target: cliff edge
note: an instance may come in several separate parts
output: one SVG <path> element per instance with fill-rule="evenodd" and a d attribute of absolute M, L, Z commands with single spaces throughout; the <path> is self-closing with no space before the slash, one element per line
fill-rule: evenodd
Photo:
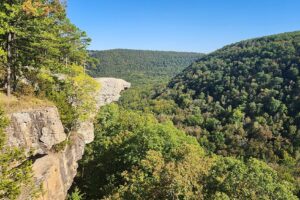
<path fill-rule="evenodd" d="M 38 199 L 49 200 L 64 200 L 77 172 L 78 162 L 83 156 L 85 144 L 92 142 L 94 138 L 94 128 L 92 120 L 79 123 L 68 135 L 65 132 L 56 107 L 54 106 L 46 106 L 41 107 L 16 111 L 9 114 L 10 124 L 6 129 L 7 137 L 7 145 L 12 147 L 23 148 L 28 158 L 33 160 L 33 174 L 36 185 L 41 185 L 43 189 Z M 119 99 L 121 91 L 130 87 L 131 84 L 121 79 L 109 78 L 99 78 L 95 80 L 101 83 L 101 89 L 95 95 L 97 102 L 98 108 Z M 28 192 L 25 187 L 19 198 L 20 200 L 28 199 Z M 60 145 L 63 147 L 59 151 L 55 148 Z"/>

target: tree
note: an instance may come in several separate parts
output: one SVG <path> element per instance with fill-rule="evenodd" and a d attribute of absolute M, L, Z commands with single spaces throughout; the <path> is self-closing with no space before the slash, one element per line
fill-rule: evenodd
<path fill-rule="evenodd" d="M 216 197 L 224 196 L 228 199 L 294 199 L 298 199 L 293 193 L 294 188 L 292 184 L 286 181 L 280 180 L 276 172 L 265 163 L 256 159 L 250 159 L 245 163 L 239 160 L 230 157 L 228 158 L 221 158 L 214 164 L 207 177 L 207 181 L 205 190 L 207 191 L 206 196 L 207 199 L 219 199 Z"/>
<path fill-rule="evenodd" d="M 203 187 L 201 180 L 207 172 L 211 162 L 209 157 L 205 157 L 204 151 L 198 144 L 195 138 L 185 135 L 185 133 L 175 128 L 170 122 L 158 123 L 153 116 L 126 110 L 120 108 L 114 105 L 102 107 L 97 119 L 95 140 L 92 144 L 88 146 L 80 167 L 78 176 L 75 181 L 75 185 L 79 187 L 86 195 L 86 199 L 97 199 L 105 197 L 113 199 L 118 197 L 122 199 L 173 199 L 179 198 L 196 199 L 201 196 L 201 192 Z"/>
<path fill-rule="evenodd" d="M 50 70 L 54 73 L 63 72 L 67 69 L 69 65 L 75 64 L 84 66 L 88 59 L 88 55 L 85 49 L 90 40 L 87 38 L 85 33 L 81 31 L 76 27 L 67 19 L 64 5 L 58 0 L 5 0 L 0 3 L 0 24 L 3 28 L 0 32 L 0 42 L 2 51 L 6 56 L 5 60 L 2 57 L 2 65 L 6 65 L 6 79 L 7 95 L 10 95 L 11 91 L 16 91 L 18 81 L 24 78 L 33 85 L 35 84 L 35 77 L 39 72 L 41 68 Z"/>

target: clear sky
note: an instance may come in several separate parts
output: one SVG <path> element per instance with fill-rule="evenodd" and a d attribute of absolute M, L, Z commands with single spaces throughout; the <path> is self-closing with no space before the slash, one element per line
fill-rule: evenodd
<path fill-rule="evenodd" d="M 83 30 L 87 32 L 92 39 L 92 43 L 89 49 L 99 50 L 119 48 L 136 49 L 164 50 L 204 52 L 206 53 L 213 51 L 227 44 L 250 38 L 278 33 L 291 31 L 300 30 L 300 0 L 68 0 L 68 15 L 73 23 Z"/>

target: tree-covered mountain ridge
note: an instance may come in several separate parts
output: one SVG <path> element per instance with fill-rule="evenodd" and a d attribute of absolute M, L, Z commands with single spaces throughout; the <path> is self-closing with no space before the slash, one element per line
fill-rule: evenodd
<path fill-rule="evenodd" d="M 93 52 L 108 52 L 112 51 L 117 52 L 132 52 L 153 53 L 164 53 L 169 54 L 167 53 L 184 54 L 203 54 L 204 56 L 204 53 L 195 52 L 191 51 L 183 51 L 167 50 L 159 50 L 143 49 L 138 49 L 122 48 L 113 48 L 111 49 L 101 50 L 91 49 L 88 51 Z"/>
<path fill-rule="evenodd" d="M 96 51 L 93 50 L 89 51 L 90 56 L 99 62 L 95 66 L 89 65 L 88 68 L 88 73 L 95 77 L 115 77 L 122 78 L 131 82 L 137 85 L 147 82 L 155 81 L 168 80 L 180 72 L 187 66 L 204 55 L 200 53 L 183 52 L 165 51 L 139 50 L 125 49 L 114 49 L 110 50 Z"/>
<path fill-rule="evenodd" d="M 174 100 L 181 110 L 173 119 L 175 123 L 189 129 L 192 134 L 198 136 L 201 144 L 210 151 L 225 155 L 230 155 L 251 157 L 252 156 L 268 160 L 280 161 L 289 155 L 299 160 L 300 152 L 300 73 L 300 31 L 296 31 L 247 40 L 226 46 L 196 61 L 170 81 L 167 88 L 161 96 L 168 99 Z"/>

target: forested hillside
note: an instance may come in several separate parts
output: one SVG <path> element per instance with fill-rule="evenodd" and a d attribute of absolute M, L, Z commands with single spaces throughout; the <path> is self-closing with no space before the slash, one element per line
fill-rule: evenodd
<path fill-rule="evenodd" d="M 125 92 L 117 106 L 113 105 L 103 108 L 97 117 L 95 142 L 87 147 L 87 152 L 80 165 L 80 172 L 74 185 L 82 191 L 87 199 L 235 199 L 298 199 L 300 195 L 300 134 L 299 130 L 300 92 L 300 32 L 293 32 L 248 40 L 227 46 L 201 58 L 171 80 L 167 86 L 154 86 L 132 89 Z M 107 160 L 108 155 L 111 159 Z"/>
<path fill-rule="evenodd" d="M 163 80 L 168 80 L 175 75 L 180 72 L 194 61 L 202 57 L 203 54 L 197 53 L 174 52 L 160 51 L 131 50 L 124 49 L 114 49 L 116 50 L 98 51 L 90 51 L 90 56 L 94 58 L 99 62 L 94 66 L 90 65 L 88 68 L 88 73 L 95 77 L 115 77 L 122 78 L 137 85 L 147 82 L 157 82 Z"/>
<path fill-rule="evenodd" d="M 244 41 L 225 47 L 203 58 L 190 66 L 170 82 L 167 90 L 163 92 L 162 97 L 173 100 L 180 109 L 173 121 L 177 124 L 181 124 L 185 127 L 190 127 L 190 132 L 198 137 L 201 144 L 208 150 L 219 154 L 250 157 L 254 156 L 269 161 L 280 161 L 291 156 L 298 159 L 300 154 L 300 81 L 300 32 L 293 32 Z"/>
<path fill-rule="evenodd" d="M 292 32 L 249 40 L 227 46 L 195 62 L 170 82 L 166 90 L 160 95 L 159 99 L 169 102 L 168 114 L 176 125 L 197 138 L 201 146 L 210 152 L 226 156 L 233 156 L 247 159 L 253 157 L 266 161 L 275 169 L 279 171 L 281 176 L 288 177 L 295 180 L 299 192 L 300 168 L 300 75 L 300 32 Z M 176 105 L 170 108 L 172 104 Z"/>
<path fill-rule="evenodd" d="M 251 159 L 244 161 L 232 157 L 214 156 L 208 156 L 195 138 L 187 135 L 183 131 L 178 129 L 169 121 L 159 122 L 152 114 L 124 109 L 115 105 L 110 105 L 101 109 L 97 116 L 95 141 L 87 147 L 84 157 L 80 164 L 80 168 L 74 186 L 77 197 L 90 200 L 105 199 L 113 200 L 118 199 L 130 200 L 135 199 L 143 199 L 147 200 L 158 199 L 210 200 L 237 199 L 284 199 L 295 200 L 298 198 L 293 194 L 295 187 L 287 177 L 283 178 L 273 169 L 265 163 L 256 159 Z"/>
<path fill-rule="evenodd" d="M 90 41 L 85 32 L 80 30 L 67 18 L 66 5 L 60 0 L 1 0 L 0 5 L 0 188 L 0 199 L 65 199 L 76 200 L 117 199 L 132 200 L 149 199 L 192 200 L 267 199 L 298 200 L 300 194 L 300 31 L 247 40 L 227 46 L 208 55 L 190 53 L 129 50 L 89 51 L 85 50 Z M 86 73 L 95 76 L 112 76 L 122 78 L 133 83 L 133 88 L 126 91 L 118 103 L 103 106 L 98 110 L 95 97 L 99 88 L 98 83 Z M 22 139 L 10 139 L 18 145 L 10 146 L 8 136 L 16 136 Z M 78 173 L 73 185 L 66 197 L 76 171 Z M 49 118 L 50 110 L 44 108 L 52 108 L 55 117 Z M 55 134 L 61 136 L 61 140 L 55 138 Z M 59 128 L 48 129 L 55 125 Z"/>

